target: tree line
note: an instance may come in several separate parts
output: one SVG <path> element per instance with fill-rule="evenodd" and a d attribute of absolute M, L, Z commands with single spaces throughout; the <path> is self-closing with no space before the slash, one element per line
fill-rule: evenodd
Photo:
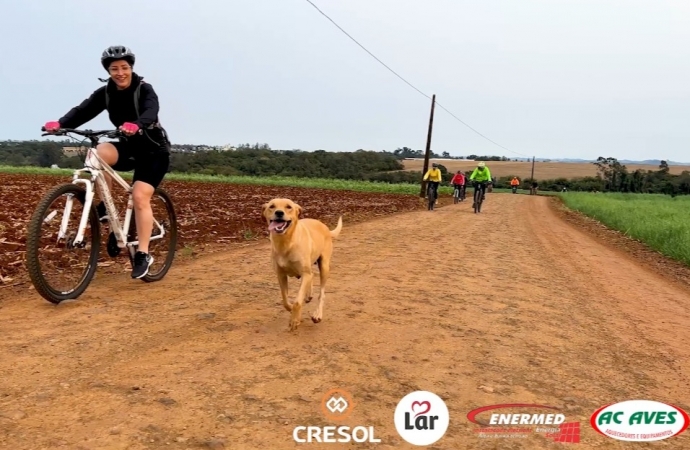
<path fill-rule="evenodd" d="M 430 158 L 437 159 L 447 159 L 485 161 L 511 161 L 511 159 L 504 156 L 481 156 L 474 154 L 463 156 L 459 156 L 455 157 L 450 155 L 447 151 L 443 152 L 439 155 L 432 150 L 430 150 Z M 407 147 L 403 147 L 395 150 L 393 154 L 397 159 L 412 158 L 425 158 L 425 151 L 421 150 L 414 150 Z"/>
<path fill-rule="evenodd" d="M 169 171 L 174 172 L 220 175 L 287 176 L 305 178 L 330 178 L 375 181 L 390 183 L 420 183 L 422 172 L 404 170 L 403 159 L 413 157 L 423 157 L 423 151 L 404 147 L 391 151 L 370 151 L 361 149 L 353 152 L 328 152 L 324 150 L 309 152 L 298 150 L 273 150 L 266 144 L 241 144 L 233 151 L 199 151 L 195 153 L 172 153 Z M 597 167 L 597 176 L 537 180 L 540 190 L 557 191 L 584 191 L 650 193 L 661 193 L 673 196 L 690 194 L 690 172 L 686 171 L 679 175 L 670 174 L 667 162 L 662 161 L 657 171 L 637 169 L 631 172 L 622 164 L 614 158 L 599 157 L 593 164 Z M 62 147 L 77 147 L 72 141 L 33 140 L 29 141 L 0 141 L 0 165 L 49 167 L 55 164 L 63 168 L 83 168 L 83 156 L 64 156 Z M 492 161 L 506 161 L 506 157 L 468 155 L 468 159 Z M 512 174 L 496 179 L 496 188 L 509 188 Z M 440 167 L 444 182 L 448 183 L 453 175 L 441 163 Z M 522 189 L 528 189 L 532 179 L 520 179 Z M 433 153 L 434 158 L 443 157 Z"/>

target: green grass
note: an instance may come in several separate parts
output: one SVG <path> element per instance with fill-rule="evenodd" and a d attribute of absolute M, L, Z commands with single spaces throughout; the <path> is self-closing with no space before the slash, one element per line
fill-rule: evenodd
<path fill-rule="evenodd" d="M 566 206 L 589 216 L 612 228 L 622 232 L 631 237 L 639 240 L 665 255 L 682 262 L 690 266 L 690 196 L 684 196 L 673 198 L 664 195 L 642 194 L 627 194 L 605 193 L 600 194 L 582 193 L 566 193 L 561 196 Z"/>
<path fill-rule="evenodd" d="M 420 184 L 392 184 L 381 182 L 372 182 L 353 180 L 285 177 L 273 176 L 260 177 L 252 176 L 217 176 L 197 174 L 177 173 L 166 174 L 165 180 L 200 182 L 217 182 L 250 185 L 281 186 L 290 186 L 304 188 L 315 188 L 337 190 L 345 190 L 378 193 L 384 193 L 408 195 L 419 195 L 420 189 Z M 31 166 L 0 166 L 0 173 L 27 174 L 62 176 L 69 179 L 74 169 L 55 169 Z M 452 187 L 446 185 L 439 188 L 439 194 L 452 195 L 453 191 Z M 132 177 L 132 172 L 119 172 L 124 179 L 131 181 Z M 494 189 L 494 192 L 503 193 L 508 193 L 511 189 Z M 530 192 L 520 190 L 520 194 L 527 194 Z M 473 189 L 468 186 L 468 195 Z"/>
<path fill-rule="evenodd" d="M 253 176 L 219 176 L 179 173 L 167 173 L 165 180 L 200 182 L 216 182 L 251 185 L 280 186 L 290 186 L 304 188 L 315 188 L 337 190 L 346 190 L 379 193 L 404 194 L 419 194 L 420 186 L 416 184 L 392 184 L 380 182 L 371 182 L 352 180 L 284 177 L 274 176 L 259 177 Z M 28 166 L 15 167 L 11 166 L 0 166 L 0 173 L 28 174 L 62 176 L 70 179 L 73 169 L 56 169 Z M 132 172 L 119 173 L 125 180 L 132 180 Z"/>

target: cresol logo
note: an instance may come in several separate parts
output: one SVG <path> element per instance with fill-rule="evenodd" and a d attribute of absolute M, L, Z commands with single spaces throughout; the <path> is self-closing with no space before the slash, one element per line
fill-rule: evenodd
<path fill-rule="evenodd" d="M 598 432 L 604 435 L 617 440 L 642 442 L 663 440 L 678 435 L 688 428 L 690 418 L 686 412 L 675 406 L 661 402 L 645 400 L 630 400 L 605 406 L 595 411 L 592 415 L 590 421 L 592 427 Z"/>

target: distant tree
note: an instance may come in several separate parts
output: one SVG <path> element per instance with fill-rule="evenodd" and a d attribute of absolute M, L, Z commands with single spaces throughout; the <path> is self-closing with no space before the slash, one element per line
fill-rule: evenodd
<path fill-rule="evenodd" d="M 597 161 L 592 163 L 598 168 L 598 174 L 606 183 L 605 189 L 610 190 L 619 191 L 621 187 L 625 184 L 628 174 L 626 166 L 621 164 L 616 158 L 610 157 L 606 158 L 602 157 L 598 157 Z"/>

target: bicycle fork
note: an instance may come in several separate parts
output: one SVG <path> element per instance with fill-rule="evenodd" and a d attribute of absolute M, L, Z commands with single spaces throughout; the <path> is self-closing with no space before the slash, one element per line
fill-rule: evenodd
<path fill-rule="evenodd" d="M 76 236 L 72 244 L 75 246 L 82 244 L 84 238 L 84 234 L 89 215 L 94 194 L 92 184 L 89 180 L 81 179 L 75 176 L 73 183 L 76 184 L 83 184 L 86 190 L 84 205 L 84 210 L 81 216 Z M 70 195 L 67 199 L 58 236 L 58 240 L 67 238 L 67 229 L 71 213 L 74 200 L 74 195 Z M 46 218 L 46 221 L 53 218 L 56 213 L 55 211 Z"/>

